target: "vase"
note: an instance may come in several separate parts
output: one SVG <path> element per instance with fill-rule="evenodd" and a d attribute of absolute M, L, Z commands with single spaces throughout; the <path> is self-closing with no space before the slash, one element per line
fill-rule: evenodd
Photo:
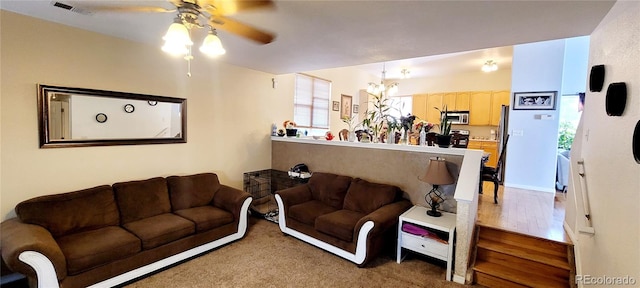
<path fill-rule="evenodd" d="M 452 136 L 450 135 L 437 135 L 436 138 L 436 142 L 439 147 L 444 148 L 449 148 L 451 144 L 451 140 Z"/>
<path fill-rule="evenodd" d="M 386 139 L 387 144 L 395 144 L 395 132 L 394 132 L 391 130 L 387 130 Z"/>
<path fill-rule="evenodd" d="M 421 129 L 419 136 L 420 137 L 419 141 L 419 145 L 421 146 L 425 146 L 426 144 L 426 133 L 425 129 Z"/>
<path fill-rule="evenodd" d="M 355 141 L 357 137 L 355 131 L 351 130 L 349 133 L 348 137 L 348 141 L 350 142 L 354 142 Z"/>

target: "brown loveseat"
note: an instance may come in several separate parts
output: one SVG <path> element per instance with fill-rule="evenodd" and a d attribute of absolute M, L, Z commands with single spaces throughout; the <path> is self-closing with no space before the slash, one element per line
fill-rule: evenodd
<path fill-rule="evenodd" d="M 146 180 L 124 182 L 72 192 L 38 197 L 20 203 L 14 208 L 18 217 L 4 221 L 1 226 L 2 248 L 2 257 L 11 270 L 27 275 L 31 286 L 46 287 L 84 287 L 97 283 L 101 286 L 114 286 L 161 268 L 194 256 L 243 237 L 247 228 L 247 211 L 251 198 L 248 193 L 220 184 L 217 175 L 212 172 L 187 176 L 158 177 Z"/>
<path fill-rule="evenodd" d="M 353 262 L 362 267 L 379 253 L 383 247 L 395 247 L 398 217 L 412 206 L 410 202 L 402 198 L 402 191 L 396 186 L 368 182 L 362 179 L 326 173 L 315 172 L 306 184 L 276 192 L 276 198 L 279 208 L 279 224 L 281 231 Z"/>

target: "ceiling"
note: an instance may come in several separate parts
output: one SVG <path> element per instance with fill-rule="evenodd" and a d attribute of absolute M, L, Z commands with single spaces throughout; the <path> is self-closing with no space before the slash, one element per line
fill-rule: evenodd
<path fill-rule="evenodd" d="M 412 77 L 470 71 L 478 68 L 487 60 L 494 60 L 503 68 L 510 67 L 512 52 L 510 45 L 587 35 L 593 31 L 615 2 L 609 0 L 587 1 L 409 1 L 289 1 L 275 0 L 275 8 L 239 13 L 229 17 L 277 34 L 275 41 L 266 45 L 260 45 L 221 30 L 218 34 L 228 52 L 218 60 L 228 63 L 274 74 L 281 74 L 349 66 L 355 66 L 379 77 L 382 63 L 386 61 L 387 79 L 399 78 L 401 68 L 410 68 Z M 77 13 L 55 7 L 47 0 L 1 0 L 0 8 L 18 13 L 104 34 L 149 44 L 159 48 L 162 44 L 162 37 L 174 17 L 174 13 Z M 57 0 L 63 3 L 80 7 L 88 5 L 141 6 L 174 7 L 170 2 L 159 0 L 135 1 L 111 0 L 91 0 L 75 1 Z M 204 39 L 205 31 L 199 31 L 192 36 L 196 43 Z"/>

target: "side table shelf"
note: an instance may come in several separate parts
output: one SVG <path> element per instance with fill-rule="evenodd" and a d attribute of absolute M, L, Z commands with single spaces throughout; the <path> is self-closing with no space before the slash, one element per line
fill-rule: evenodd
<path fill-rule="evenodd" d="M 456 219 L 456 215 L 451 213 L 443 212 L 441 217 L 434 217 L 426 215 L 427 208 L 419 206 L 415 206 L 399 216 L 397 254 L 397 263 L 401 263 L 404 258 L 402 255 L 402 248 L 424 255 L 445 261 L 447 263 L 446 280 L 451 282 L 452 272 L 453 253 Z M 434 237 L 421 236 L 406 232 L 402 228 L 404 223 L 409 223 L 427 231 Z"/>

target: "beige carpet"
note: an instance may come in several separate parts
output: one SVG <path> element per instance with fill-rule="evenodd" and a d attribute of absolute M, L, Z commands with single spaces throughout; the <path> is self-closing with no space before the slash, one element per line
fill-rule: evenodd
<path fill-rule="evenodd" d="M 445 270 L 444 262 L 423 258 L 409 254 L 401 264 L 397 264 L 391 255 L 381 255 L 364 268 L 359 268 L 353 263 L 294 238 L 281 233 L 277 224 L 264 220 L 250 218 L 250 226 L 246 236 L 242 239 L 201 256 L 130 284 L 126 287 L 297 287 L 473 287 L 445 281 Z"/>

